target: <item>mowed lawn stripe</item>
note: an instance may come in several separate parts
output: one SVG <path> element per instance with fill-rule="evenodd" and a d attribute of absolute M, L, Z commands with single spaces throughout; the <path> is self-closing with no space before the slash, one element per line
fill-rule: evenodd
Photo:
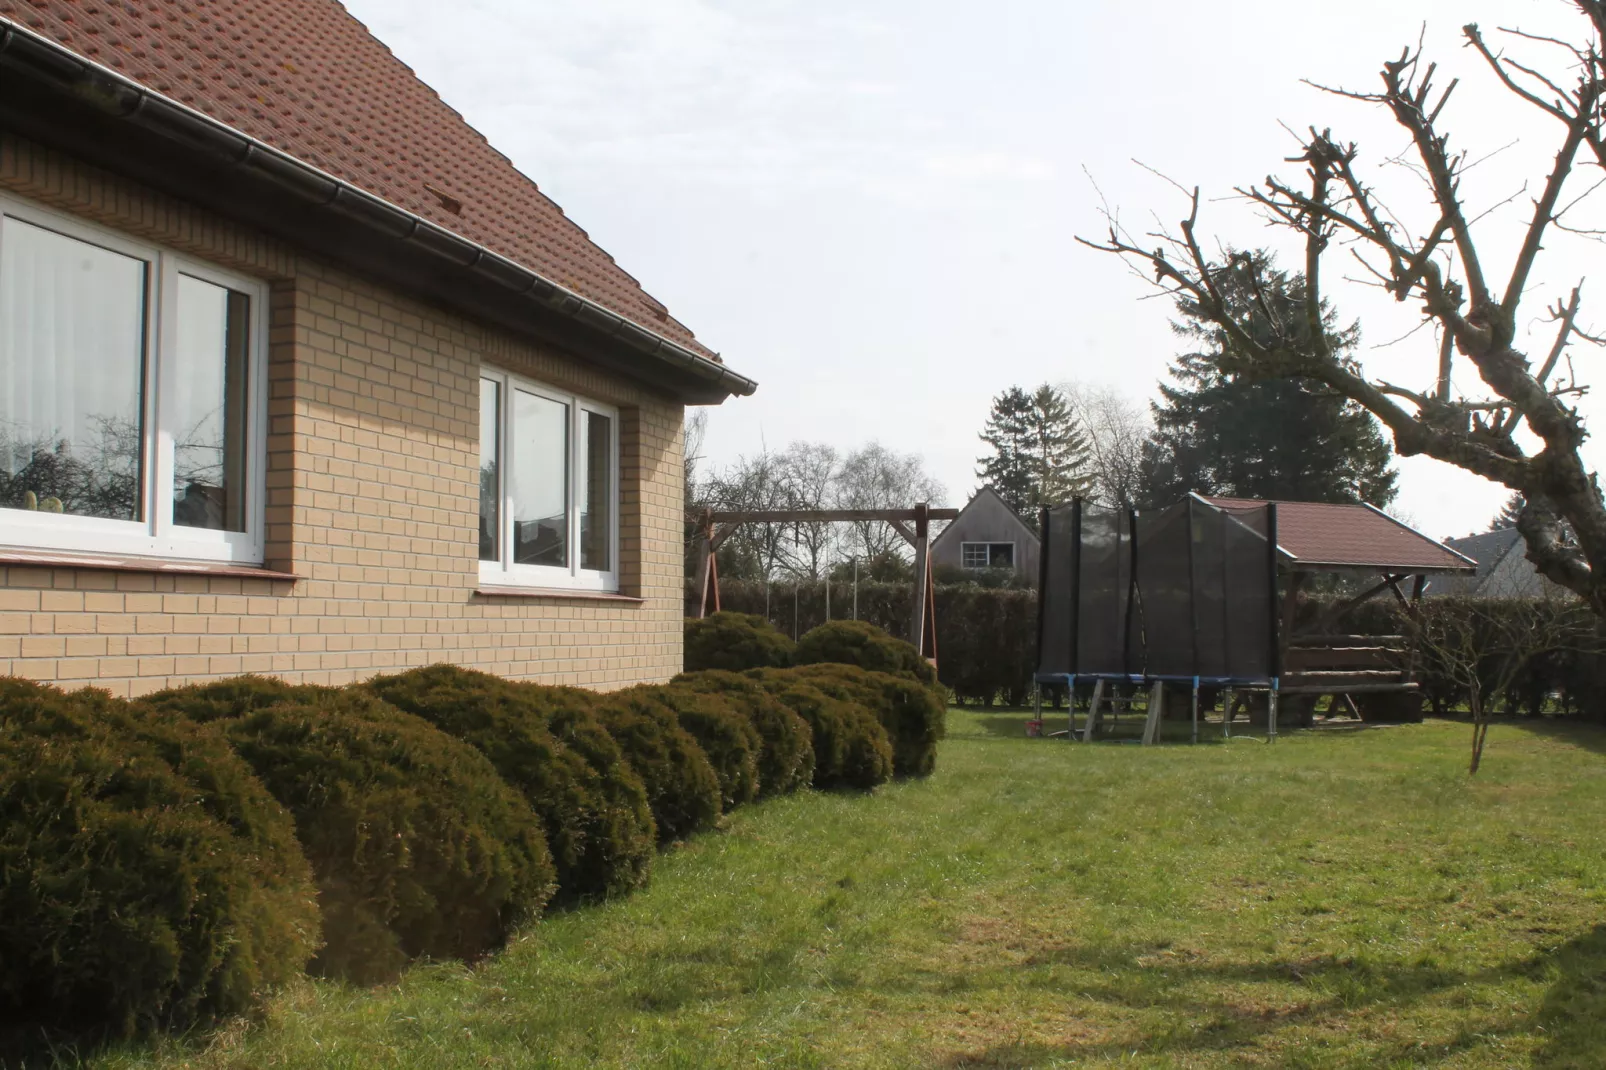
<path fill-rule="evenodd" d="M 1349 733 L 1293 732 L 1271 747 L 1254 740 L 1152 748 L 1025 739 L 1020 715 L 953 711 L 935 776 L 862 795 L 805 793 L 737 811 L 725 831 L 700 837 L 662 858 L 646 891 L 545 919 L 505 953 L 473 968 L 450 964 L 414 968 L 397 987 L 369 992 L 309 981 L 276 999 L 267 1021 L 180 1043 L 86 1056 L 93 1067 L 1231 1067 L 1606 1066 L 1606 732 L 1586 726 L 1498 726 L 1477 780 L 1465 776 L 1468 727 L 1447 722 Z"/>

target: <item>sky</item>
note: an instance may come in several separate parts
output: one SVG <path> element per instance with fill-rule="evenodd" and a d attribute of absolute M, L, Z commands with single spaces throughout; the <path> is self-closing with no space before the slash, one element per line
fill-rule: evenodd
<path fill-rule="evenodd" d="M 921 456 L 958 505 L 974 490 L 979 433 L 993 396 L 1013 385 L 1071 382 L 1112 389 L 1145 406 L 1179 347 L 1169 328 L 1171 307 L 1121 262 L 1075 241 L 1103 235 L 1105 204 L 1136 234 L 1187 214 L 1178 184 L 1202 188 L 1201 232 L 1230 247 L 1270 246 L 1292 268 L 1303 254 L 1233 192 L 1272 173 L 1298 179 L 1293 133 L 1314 126 L 1360 144 L 1359 165 L 1402 223 L 1423 234 L 1436 219 L 1419 178 L 1399 160 L 1409 141 L 1385 112 L 1303 83 L 1375 89 L 1382 61 L 1422 39 L 1443 83 L 1461 78 L 1441 124 L 1474 162 L 1464 186 L 1489 274 L 1502 284 L 1559 141 L 1559 124 L 1504 91 L 1460 36 L 1465 21 L 1579 38 L 1585 28 L 1564 0 L 1359 0 L 1340 6 L 1249 0 L 1220 4 L 1095 0 L 583 0 L 346 1 L 351 10 L 733 368 L 759 381 L 759 393 L 710 410 L 705 452 L 715 465 L 803 438 L 847 450 L 872 440 Z M 1342 318 L 1361 321 L 1363 367 L 1370 376 L 1423 389 L 1431 384 L 1437 348 L 1415 309 L 1379 294 L 1353 260 L 1333 259 L 1327 291 Z M 1396 512 L 1437 538 L 1483 529 L 1508 492 L 1437 461 L 1403 458 Z M 1586 237 L 1556 234 L 1531 278 L 1518 332 L 1539 357 L 1551 344 L 1544 310 L 1603 261 L 1606 249 Z M 1606 327 L 1606 272 L 1586 283 L 1582 325 Z M 1568 216 L 1576 226 L 1606 226 L 1606 189 Z M 1511 52 L 1536 66 L 1561 67 L 1545 46 L 1510 38 Z M 1606 355 L 1587 345 L 1574 351 L 1581 380 L 1590 380 Z M 1461 366 L 1456 390 L 1477 393 L 1476 370 Z M 1599 180 L 1592 167 L 1573 179 L 1574 196 Z"/>

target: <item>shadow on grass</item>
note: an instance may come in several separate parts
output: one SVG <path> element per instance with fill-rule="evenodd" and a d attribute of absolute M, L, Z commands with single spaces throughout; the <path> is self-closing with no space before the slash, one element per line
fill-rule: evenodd
<path fill-rule="evenodd" d="M 1529 718 L 1496 720 L 1495 728 L 1516 729 L 1537 737 L 1571 744 L 1598 754 L 1606 755 L 1606 725 L 1571 717 L 1567 718 Z"/>
<path fill-rule="evenodd" d="M 1485 1043 L 1490 1036 L 1536 1031 L 1545 1038 L 1531 1065 L 1548 1070 L 1581 1070 L 1606 1066 L 1606 924 L 1558 948 L 1481 971 L 1464 972 L 1426 964 L 1381 964 L 1326 957 L 1301 961 L 1219 965 L 1173 964 L 1145 970 L 1137 961 L 1154 949 L 1062 947 L 1031 957 L 1026 966 L 1053 964 L 1096 972 L 1102 982 L 1074 986 L 1083 999 L 1138 1009 L 1163 1009 L 1202 1023 L 1191 1028 L 1166 1027 L 1149 1035 L 1104 1042 L 1028 1043 L 1016 1039 L 948 1056 L 939 1065 L 954 1068 L 989 1067 L 1028 1068 L 1100 1058 L 1123 1059 L 1135 1052 L 1183 1056 L 1252 1048 L 1260 1037 L 1286 1027 L 1374 1009 L 1402 1011 L 1437 994 L 1523 976 L 1550 981 L 1541 1005 L 1526 1023 L 1468 1021 L 1446 1042 L 1425 1049 L 1416 1042 L 1400 1042 L 1368 1056 L 1374 1065 L 1437 1065 Z M 1230 990 L 1230 985 L 1294 983 L 1299 994 L 1280 1007 L 1259 1001 L 1234 1002 L 1231 998 L 1197 994 Z M 1033 986 L 1058 988 L 1064 980 L 1046 977 Z"/>
<path fill-rule="evenodd" d="M 1547 972 L 1554 978 L 1535 1017 L 1535 1025 L 1544 1030 L 1548 1039 L 1534 1061 L 1536 1067 L 1558 1070 L 1601 1066 L 1606 1060 L 1606 923 L 1590 933 L 1563 946 L 1548 957 Z"/>

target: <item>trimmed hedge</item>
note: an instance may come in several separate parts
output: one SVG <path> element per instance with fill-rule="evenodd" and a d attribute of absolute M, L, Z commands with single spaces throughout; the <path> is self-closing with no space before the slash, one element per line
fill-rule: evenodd
<path fill-rule="evenodd" d="M 934 691 L 906 677 L 867 671 L 855 666 L 819 663 L 799 667 L 791 671 L 821 690 L 841 700 L 855 702 L 867 708 L 878 718 L 891 740 L 895 774 L 901 777 L 928 776 L 935 768 L 937 744 L 945 734 L 945 705 Z"/>
<path fill-rule="evenodd" d="M 754 668 L 783 667 L 791 665 L 795 646 L 793 641 L 760 616 L 726 611 L 713 614 L 705 618 L 687 618 L 684 627 L 685 671 L 719 670 L 740 671 Z"/>
<path fill-rule="evenodd" d="M 670 686 L 719 696 L 748 718 L 760 741 L 757 769 L 760 798 L 789 793 L 812 784 L 815 771 L 812 729 L 808 723 L 774 697 L 764 685 L 741 674 L 716 669 L 678 675 Z"/>
<path fill-rule="evenodd" d="M 499 677 L 451 665 L 439 664 L 391 676 L 380 676 L 362 685 L 383 701 L 423 719 L 481 752 L 507 782 L 519 790 L 542 820 L 556 871 L 558 900 L 565 902 L 622 894 L 641 884 L 649 871 L 655 835 L 640 779 L 617 755 L 600 770 L 550 731 L 541 688 L 518 687 Z M 621 783 L 604 783 L 606 777 Z"/>
<path fill-rule="evenodd" d="M 925 686 L 932 687 L 937 683 L 935 670 L 912 645 L 867 622 L 846 620 L 829 622 L 805 634 L 798 644 L 793 663 L 799 666 L 818 663 L 835 663 L 853 665 L 875 672 L 909 675 Z"/>
<path fill-rule="evenodd" d="M 815 760 L 814 786 L 818 788 L 851 788 L 867 790 L 887 781 L 892 776 L 893 760 L 891 744 L 886 731 L 872 713 L 861 705 L 833 697 L 797 675 L 796 670 L 751 670 L 747 675 L 763 684 L 777 699 L 808 722 L 812 731 Z"/>
<path fill-rule="evenodd" d="M 939 680 L 962 702 L 1020 705 L 1030 701 L 1036 654 L 1037 594 L 1032 588 L 999 588 L 971 582 L 976 577 L 966 572 L 966 582 L 953 583 L 938 575 L 936 590 L 937 668 Z M 769 585 L 754 581 L 722 580 L 721 603 L 737 612 L 761 614 L 767 610 L 784 635 L 794 634 L 794 605 L 802 636 L 827 622 L 823 582 Z M 858 619 L 880 628 L 892 637 L 904 635 L 910 622 L 910 584 L 863 581 L 856 588 L 841 582 L 832 584 L 831 608 L 836 612 L 856 602 Z"/>
<path fill-rule="evenodd" d="M 674 712 L 681 726 L 698 742 L 719 778 L 723 810 L 754 801 L 759 790 L 758 759 L 762 746 L 759 736 L 747 717 L 721 696 L 668 686 L 657 686 L 650 689 L 653 696 Z"/>
<path fill-rule="evenodd" d="M 275 688 L 273 682 L 246 678 L 156 694 L 150 704 L 220 722 L 235 750 L 294 817 L 301 844 L 317 880 L 327 943 L 312 965 L 313 971 L 369 984 L 393 978 L 411 957 L 472 959 L 500 945 L 513 925 L 540 912 L 553 890 L 553 865 L 538 818 L 481 753 L 414 716 L 392 708 L 361 689 L 285 688 L 283 704 L 258 705 Z"/>
<path fill-rule="evenodd" d="M 87 1034 L 129 1034 L 159 1027 L 176 1028 L 253 1008 L 265 990 L 299 974 L 318 946 L 319 919 L 311 872 L 295 837 L 294 823 L 216 730 L 145 710 L 97 691 L 67 692 L 21 680 L 0 678 L 0 1022 L 38 1035 L 41 1025 Z"/>
<path fill-rule="evenodd" d="M 679 722 L 675 713 L 653 694 L 653 687 L 642 686 L 596 696 L 598 718 L 644 782 L 660 842 L 668 842 L 714 826 L 721 814 L 721 790 L 719 779 L 705 752 Z"/>

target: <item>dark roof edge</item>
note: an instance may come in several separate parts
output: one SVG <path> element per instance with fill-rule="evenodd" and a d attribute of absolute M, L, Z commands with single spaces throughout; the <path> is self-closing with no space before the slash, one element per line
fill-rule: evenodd
<path fill-rule="evenodd" d="M 247 170 L 312 206 L 337 211 L 347 220 L 356 220 L 372 232 L 474 274 L 540 310 L 564 318 L 629 350 L 637 358 L 655 366 L 654 373 L 683 381 L 700 398 L 752 395 L 758 383 L 593 301 L 496 252 L 159 93 L 9 19 L 0 16 L 0 63 L 52 90 L 143 130 L 227 160 L 233 168 Z"/>

